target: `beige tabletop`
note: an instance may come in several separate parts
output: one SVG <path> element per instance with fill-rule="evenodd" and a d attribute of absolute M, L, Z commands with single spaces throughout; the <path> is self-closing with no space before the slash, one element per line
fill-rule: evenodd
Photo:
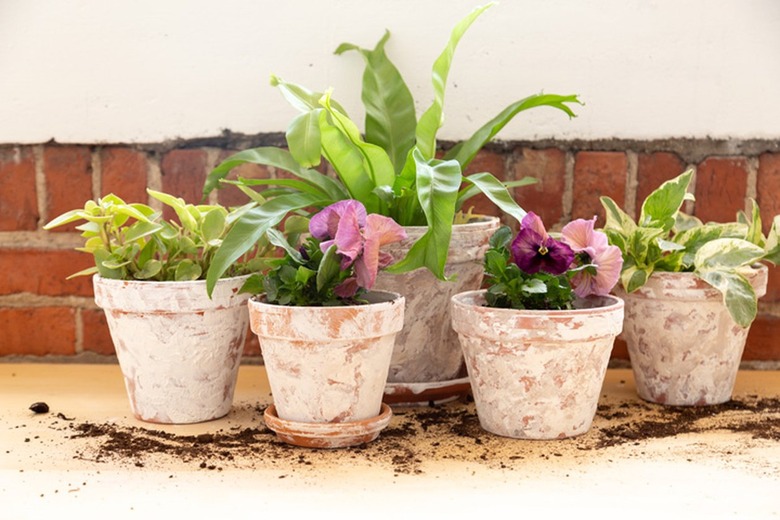
<path fill-rule="evenodd" d="M 226 518 L 232 514 L 262 518 L 271 513 L 297 518 L 308 512 L 325 518 L 450 516 L 461 518 L 500 512 L 515 518 L 537 512 L 551 515 L 597 513 L 600 518 L 657 518 L 659 514 L 703 518 L 777 518 L 780 513 L 780 371 L 741 371 L 732 403 L 711 408 L 667 408 L 642 402 L 636 397 L 630 370 L 609 369 L 593 428 L 585 436 L 561 441 L 522 441 L 496 437 L 481 430 L 471 402 L 457 401 L 434 407 L 397 407 L 391 424 L 375 442 L 362 448 L 322 451 L 288 447 L 263 426 L 262 411 L 272 401 L 263 367 L 242 365 L 232 411 L 224 419 L 195 425 L 163 426 L 137 422 L 130 413 L 119 368 L 115 365 L 0 364 L 0 518 L 158 518 L 167 513 L 194 518 Z M 36 415 L 28 407 L 35 402 L 46 402 L 50 412 Z"/>

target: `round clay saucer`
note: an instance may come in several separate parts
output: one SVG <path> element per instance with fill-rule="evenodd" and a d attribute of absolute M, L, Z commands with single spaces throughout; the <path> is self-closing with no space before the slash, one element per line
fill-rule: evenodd
<path fill-rule="evenodd" d="M 435 382 L 410 383 L 396 382 L 387 382 L 384 391 L 383 402 L 397 406 L 412 406 L 417 405 L 440 404 L 452 401 L 471 393 L 470 378 L 467 376 L 451 380 Z"/>
<path fill-rule="evenodd" d="M 278 417 L 275 405 L 268 406 L 264 412 L 264 419 L 268 428 L 274 431 L 280 440 L 292 445 L 311 448 L 339 448 L 355 446 L 373 441 L 377 438 L 381 430 L 388 425 L 392 416 L 392 409 L 387 405 L 382 403 L 380 414 L 375 417 L 358 421 L 334 423 L 310 423 L 285 420 Z"/>

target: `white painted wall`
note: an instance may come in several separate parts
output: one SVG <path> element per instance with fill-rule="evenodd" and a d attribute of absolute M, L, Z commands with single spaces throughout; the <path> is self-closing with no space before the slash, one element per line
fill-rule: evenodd
<path fill-rule="evenodd" d="M 0 0 L 0 143 L 69 142 L 153 142 L 166 139 L 216 136 L 224 129 L 250 134 L 283 131 L 295 112 L 267 82 L 271 72 L 318 90 L 334 86 L 336 99 L 362 119 L 359 92 L 362 63 L 357 54 L 336 57 L 331 53 L 342 40 L 372 47 L 387 27 L 393 34 L 387 50 L 409 82 L 420 112 L 431 102 L 430 67 L 447 40 L 451 27 L 481 0 Z M 780 0 L 504 0 L 481 17 L 461 42 L 449 80 L 441 139 L 462 139 L 510 102 L 533 92 L 578 93 L 586 103 L 574 121 L 549 108 L 521 115 L 498 136 L 503 139 L 558 138 L 562 139 L 703 137 L 780 139 Z"/>

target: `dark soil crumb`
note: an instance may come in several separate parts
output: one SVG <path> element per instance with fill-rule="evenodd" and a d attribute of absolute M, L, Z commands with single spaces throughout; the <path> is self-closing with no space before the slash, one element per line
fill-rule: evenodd
<path fill-rule="evenodd" d="M 546 459 L 585 456 L 587 452 L 610 449 L 622 445 L 638 445 L 652 439 L 712 431 L 730 431 L 766 441 L 780 441 L 780 399 L 751 397 L 708 407 L 667 407 L 634 401 L 599 406 L 592 428 L 587 434 L 576 438 L 548 442 L 526 441 L 510 441 L 482 430 L 472 402 L 458 402 L 430 407 L 397 409 L 393 420 L 376 441 L 363 446 L 337 450 L 316 450 L 293 447 L 281 442 L 262 423 L 262 406 L 249 407 L 251 423 L 258 427 L 236 427 L 198 435 L 177 435 L 152 428 L 128 427 L 112 424 L 72 423 L 67 426 L 72 441 L 91 439 L 86 447 L 78 448 L 76 458 L 99 462 L 123 463 L 141 468 L 153 463 L 162 464 L 160 455 L 188 463 L 204 471 L 244 467 L 272 467 L 289 473 L 354 460 L 389 468 L 394 475 L 423 473 L 423 461 L 448 460 L 474 463 L 509 470 L 522 466 L 523 460 L 532 457 Z"/>

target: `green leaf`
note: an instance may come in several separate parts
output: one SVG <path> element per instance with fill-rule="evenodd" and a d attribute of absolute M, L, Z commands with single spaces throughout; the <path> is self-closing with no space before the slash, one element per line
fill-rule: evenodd
<path fill-rule="evenodd" d="M 207 291 L 210 297 L 218 280 L 241 256 L 250 251 L 260 238 L 265 235 L 267 230 L 276 225 L 290 212 L 311 206 L 320 207 L 331 202 L 320 199 L 310 194 L 299 193 L 299 194 L 286 195 L 275 198 L 246 212 L 233 226 L 226 235 L 221 246 L 214 255 L 207 274 Z"/>
<path fill-rule="evenodd" d="M 93 266 L 77 272 L 70 275 L 66 277 L 66 281 L 76 277 L 92 275 L 98 273 L 99 271 L 97 267 Z"/>
<path fill-rule="evenodd" d="M 750 200 L 751 204 L 751 217 L 748 223 L 749 225 L 745 239 L 755 244 L 760 247 L 765 247 L 765 240 L 762 231 L 762 222 L 759 208 L 755 200 L 751 198 Z"/>
<path fill-rule="evenodd" d="M 564 112 L 571 118 L 576 116 L 567 103 L 575 103 L 582 104 L 576 95 L 535 94 L 511 104 L 480 128 L 467 140 L 454 147 L 445 155 L 443 159 L 453 159 L 459 162 L 464 170 L 483 147 L 507 124 L 520 112 L 536 107 L 547 106 L 558 109 Z"/>
<path fill-rule="evenodd" d="M 516 202 L 503 183 L 487 171 L 466 176 L 463 180 L 472 184 L 476 187 L 503 212 L 508 214 L 515 218 L 519 223 L 527 213 L 516 203 Z M 458 209 L 457 203 L 455 208 Z"/>
<path fill-rule="evenodd" d="M 306 285 L 311 277 L 316 275 L 316 272 L 304 266 L 299 266 L 296 271 L 294 281 L 302 285 Z"/>
<path fill-rule="evenodd" d="M 221 209 L 213 209 L 204 214 L 203 221 L 201 228 L 201 232 L 204 242 L 208 243 L 221 237 L 225 230 L 226 226 L 226 212 Z"/>
<path fill-rule="evenodd" d="M 319 92 L 314 92 L 300 85 L 284 81 L 282 78 L 272 74 L 270 82 L 272 86 L 277 87 L 288 102 L 295 108 L 301 112 L 306 112 L 319 109 L 320 103 L 323 93 Z M 334 101 L 334 107 L 346 116 L 346 112 L 343 107 Z"/>
<path fill-rule="evenodd" d="M 676 233 L 679 233 L 702 226 L 703 226 L 703 222 L 696 217 L 680 212 L 676 213 L 674 229 Z"/>
<path fill-rule="evenodd" d="M 741 275 L 735 272 L 715 270 L 707 270 L 696 273 L 700 278 L 722 293 L 724 303 L 733 320 L 740 326 L 744 328 L 750 326 L 757 314 L 757 298 L 754 290 L 750 283 Z"/>
<path fill-rule="evenodd" d="M 186 203 L 183 199 L 175 197 L 169 194 L 155 191 L 156 190 L 147 189 L 149 195 L 167 205 L 173 209 L 178 217 L 180 222 L 184 228 L 192 232 L 197 232 L 198 228 L 198 223 L 189 210 Z"/>
<path fill-rule="evenodd" d="M 367 142 L 380 146 L 385 150 L 393 165 L 395 173 L 400 173 L 405 164 L 408 153 L 414 145 L 416 121 L 415 107 L 412 95 L 398 70 L 385 54 L 384 46 L 391 35 L 387 30 L 373 50 L 367 50 L 351 44 L 341 44 L 334 53 L 339 54 L 352 50 L 358 52 L 364 57 L 366 64 L 362 80 L 362 89 L 361 98 L 366 109 L 365 126 L 365 137 Z"/>
<path fill-rule="evenodd" d="M 734 238 L 720 238 L 711 241 L 701 246 L 695 255 L 694 262 L 697 271 L 713 269 L 733 269 L 744 266 L 749 266 L 760 260 L 765 254 L 764 249 L 752 243 L 745 240 Z"/>
<path fill-rule="evenodd" d="M 674 236 L 673 241 L 684 246 L 685 252 L 681 264 L 687 268 L 693 266 L 695 257 L 699 249 L 704 245 L 719 238 L 740 238 L 744 236 L 744 225 L 733 223 L 719 224 L 721 223 L 707 223 L 681 232 Z"/>
<path fill-rule="evenodd" d="M 282 248 L 297 264 L 304 264 L 305 262 L 299 251 L 290 245 L 281 232 L 274 228 L 270 228 L 266 231 L 266 235 L 272 245 Z"/>
<path fill-rule="evenodd" d="M 605 210 L 606 216 L 606 223 L 604 227 L 605 230 L 613 230 L 619 233 L 624 237 L 628 237 L 636 230 L 637 226 L 633 219 L 620 208 L 614 200 L 607 196 L 601 196 L 600 200 Z"/>
<path fill-rule="evenodd" d="M 161 271 L 162 267 L 162 263 L 158 260 L 151 259 L 144 264 L 143 268 L 133 274 L 135 279 L 146 280 L 150 279 L 154 277 Z"/>
<path fill-rule="evenodd" d="M 337 246 L 334 244 L 328 248 L 324 254 L 317 272 L 316 283 L 317 290 L 321 291 L 332 283 L 332 281 L 338 277 L 340 272 L 340 261 L 336 252 Z"/>
<path fill-rule="evenodd" d="M 363 158 L 364 169 L 373 183 L 372 189 L 384 185 L 392 186 L 395 180 L 395 173 L 393 165 L 387 153 L 379 146 L 363 141 L 356 125 L 350 119 L 333 108 L 329 91 L 323 97 L 321 101 L 331 118 L 331 122 L 351 143 Z"/>
<path fill-rule="evenodd" d="M 639 221 L 639 226 L 658 227 L 668 231 L 674 227 L 677 213 L 686 197 L 687 190 L 694 171 L 690 169 L 677 177 L 665 182 L 648 196 L 642 205 Z"/>
<path fill-rule="evenodd" d="M 774 217 L 772 226 L 768 235 L 765 247 L 766 253 L 764 259 L 776 265 L 780 264 L 780 215 Z"/>
<path fill-rule="evenodd" d="M 255 273 L 250 276 L 244 283 L 241 288 L 239 292 L 242 293 L 258 294 L 262 293 L 264 289 L 263 282 L 263 277 L 260 275 Z"/>
<path fill-rule="evenodd" d="M 232 169 L 243 164 L 255 164 L 277 168 L 286 171 L 307 182 L 317 187 L 327 194 L 334 201 L 341 200 L 349 197 L 343 186 L 333 179 L 317 171 L 300 166 L 290 152 L 276 147 L 259 147 L 237 153 L 227 158 L 209 173 L 203 188 L 203 197 L 206 198 L 210 192 L 219 187 L 220 181 L 226 177 Z"/>
<path fill-rule="evenodd" d="M 438 279 L 447 280 L 444 271 L 450 241 L 458 191 L 462 178 L 460 166 L 456 161 L 425 160 L 422 153 L 415 148 L 413 154 L 416 165 L 417 177 L 416 183 L 419 202 L 425 215 L 428 228 L 424 235 L 413 245 L 405 258 L 387 269 L 391 272 L 406 272 L 421 267 L 427 267 Z"/>
<path fill-rule="evenodd" d="M 547 285 L 540 279 L 533 278 L 526 281 L 521 287 L 521 291 L 525 293 L 532 294 L 543 294 L 547 293 L 548 289 Z"/>
<path fill-rule="evenodd" d="M 434 100 L 430 107 L 422 114 L 416 128 L 416 143 L 424 159 L 431 159 L 435 156 L 436 148 L 436 135 L 443 122 L 443 111 L 444 97 L 448 75 L 456 48 L 461 38 L 476 18 L 493 5 L 493 2 L 475 9 L 455 26 L 451 33 L 450 38 L 445 48 L 434 63 L 432 73 L 432 79 L 434 94 Z"/>
<path fill-rule="evenodd" d="M 130 242 L 135 241 L 153 234 L 162 229 L 162 225 L 158 223 L 146 222 L 138 221 L 126 229 L 125 235 L 124 236 L 126 241 Z"/>
<path fill-rule="evenodd" d="M 111 253 L 104 249 L 96 249 L 93 254 L 97 270 L 102 277 L 112 279 L 123 279 L 126 271 L 123 267 L 116 268 L 108 267 L 103 263 L 107 261 L 112 257 Z"/>
<path fill-rule="evenodd" d="M 500 226 L 491 236 L 489 240 L 489 247 L 493 249 L 504 248 L 508 249 L 509 245 L 513 238 L 512 230 L 507 226 Z"/>
<path fill-rule="evenodd" d="M 662 252 L 672 252 L 684 250 L 686 246 L 670 241 L 659 238 L 655 241 Z"/>
<path fill-rule="evenodd" d="M 180 262 L 176 267 L 175 274 L 175 281 L 191 281 L 196 280 L 202 275 L 202 268 L 191 260 L 185 259 Z"/>
<path fill-rule="evenodd" d="M 89 215 L 82 209 L 75 209 L 64 213 L 53 219 L 42 227 L 47 230 L 79 220 L 85 220 Z"/>
<path fill-rule="evenodd" d="M 621 282 L 624 289 L 627 293 L 630 293 L 645 285 L 649 277 L 652 273 L 652 268 L 640 268 L 635 265 L 632 265 L 622 271 L 621 276 Z"/>
<path fill-rule="evenodd" d="M 297 162 L 304 167 L 310 167 L 319 165 L 321 158 L 321 144 L 319 120 L 321 109 L 317 109 L 300 114 L 290 123 L 286 133 L 286 138 L 290 152 Z"/>

